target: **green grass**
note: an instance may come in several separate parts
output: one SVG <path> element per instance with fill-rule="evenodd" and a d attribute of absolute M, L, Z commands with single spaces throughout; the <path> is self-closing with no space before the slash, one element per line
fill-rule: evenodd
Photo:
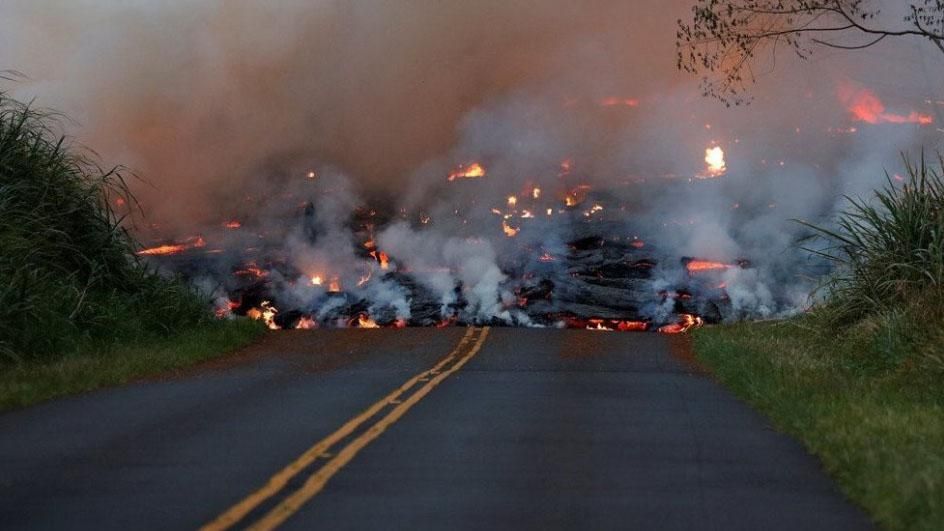
<path fill-rule="evenodd" d="M 186 366 L 234 350 L 262 332 L 257 323 L 219 322 L 212 316 L 210 299 L 181 280 L 160 275 L 134 255 L 138 244 L 128 230 L 130 220 L 141 212 L 124 179 L 128 172 L 121 167 L 101 168 L 94 153 L 57 133 L 63 117 L 17 101 L 0 91 L 0 410 L 28 405 L 55 397 L 120 384 L 136 378 Z M 11 77 L 0 71 L 0 80 Z"/>
<path fill-rule="evenodd" d="M 23 361 L 52 360 L 64 354 L 82 351 L 90 343 L 133 342 L 142 337 L 165 337 L 212 320 L 208 300 L 181 281 L 156 274 L 133 254 L 137 244 L 127 230 L 127 217 L 139 213 L 133 196 L 126 185 L 123 168 L 100 168 L 94 154 L 55 132 L 63 118 L 11 99 L 0 90 L 0 361 Z"/>
<path fill-rule="evenodd" d="M 48 361 L 19 362 L 0 366 L 0 411 L 30 405 L 54 398 L 122 384 L 144 377 L 184 368 L 231 352 L 247 344 L 264 333 L 265 328 L 257 322 L 241 320 L 210 322 L 188 329 L 171 336 L 131 343 L 124 342 L 113 345 L 90 345 L 85 351 L 77 352 Z"/>
<path fill-rule="evenodd" d="M 939 320 L 924 320 L 920 312 L 893 311 L 887 314 L 867 318 L 845 329 L 826 328 L 822 315 L 815 314 L 784 322 L 740 324 L 707 328 L 695 332 L 697 358 L 737 395 L 767 415 L 778 429 L 795 437 L 823 461 L 824 466 L 851 499 L 866 509 L 878 523 L 889 529 L 944 529 L 944 367 L 940 355 L 944 342 Z"/>
<path fill-rule="evenodd" d="M 849 206 L 837 219 L 835 228 L 825 228 L 801 221 L 827 242 L 825 249 L 815 249 L 814 253 L 826 258 L 836 266 L 835 273 L 827 278 L 823 287 L 829 301 L 830 313 L 822 315 L 836 324 L 888 311 L 913 303 L 917 297 L 934 306 L 941 306 L 944 301 L 944 157 L 939 156 L 935 167 L 922 155 L 918 163 L 914 165 L 904 156 L 904 165 L 908 178 L 902 182 L 896 182 L 886 174 L 887 186 L 876 191 L 869 200 L 847 197 Z"/>

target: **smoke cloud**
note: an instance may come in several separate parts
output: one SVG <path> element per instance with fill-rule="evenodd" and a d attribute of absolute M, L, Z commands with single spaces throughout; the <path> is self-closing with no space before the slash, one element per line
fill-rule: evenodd
<path fill-rule="evenodd" d="M 204 232 L 230 218 L 257 218 L 266 245 L 275 245 L 305 275 L 334 266 L 347 286 L 361 281 L 359 242 L 346 223 L 351 211 L 379 203 L 406 218 L 378 228 L 377 243 L 420 279 L 446 309 L 456 302 L 456 286 L 461 285 L 470 315 L 524 321 L 527 316 L 507 314 L 513 296 L 503 258 L 527 249 L 559 254 L 583 229 L 577 225 L 546 220 L 504 222 L 517 236 L 509 239 L 491 208 L 506 210 L 508 198 L 542 190 L 541 211 L 528 213 L 541 218 L 547 199 L 562 201 L 581 186 L 608 196 L 621 212 L 604 216 L 626 237 L 645 236 L 667 256 L 701 256 L 721 260 L 750 258 L 756 267 L 725 273 L 731 303 L 746 315 L 769 316 L 800 307 L 809 287 L 798 272 L 809 265 L 794 245 L 801 231 L 790 219 L 826 220 L 843 205 L 842 194 L 864 195 L 884 180 L 883 168 L 898 169 L 900 151 L 940 148 L 942 124 L 867 123 L 850 110 L 849 87 L 864 87 L 881 99 L 888 115 L 941 114 L 944 80 L 939 58 L 921 43 L 900 40 L 863 53 L 824 53 L 805 63 L 789 56 L 760 62 L 752 106 L 730 109 L 699 94 L 698 81 L 675 71 L 675 20 L 688 16 L 690 1 L 639 1 L 483 0 L 474 2 L 322 0 L 280 0 L 277 5 L 245 0 L 179 2 L 68 0 L 6 0 L 0 7 L 0 67 L 22 71 L 28 78 L 6 86 L 18 97 L 66 112 L 79 125 L 69 130 L 109 162 L 127 164 L 146 180 L 132 184 L 152 223 L 168 237 Z M 393 308 L 398 318 L 410 318 L 409 294 L 399 285 L 378 275 L 362 287 L 378 308 Z M 288 277 L 285 297 L 308 307 L 325 291 Z M 727 165 L 724 176 L 705 180 L 705 148 L 723 146 Z M 446 177 L 459 166 L 481 161 L 488 173 L 480 181 L 448 182 Z M 298 198 L 315 202 L 311 226 L 286 224 L 303 207 Z M 677 283 L 678 267 L 656 272 L 666 287 Z M 257 234 L 229 238 L 241 246 L 259 245 Z M 322 313 L 342 302 L 317 300 Z M 432 221 L 421 232 L 415 215 Z M 592 201 L 573 214 L 579 220 Z"/>

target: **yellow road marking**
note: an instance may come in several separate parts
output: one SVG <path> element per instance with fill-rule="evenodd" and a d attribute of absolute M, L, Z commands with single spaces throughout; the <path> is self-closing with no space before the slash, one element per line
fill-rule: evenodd
<path fill-rule="evenodd" d="M 223 531 L 237 523 L 259 505 L 283 489 L 291 479 L 320 457 L 328 457 L 327 450 L 341 440 L 353 433 L 359 426 L 389 405 L 404 403 L 398 398 L 404 393 L 408 391 L 425 377 L 431 374 L 439 374 L 440 369 L 454 359 L 471 339 L 475 329 L 470 327 L 460 340 L 456 347 L 433 367 L 416 375 L 398 388 L 347 422 L 342 427 L 307 450 L 298 458 L 270 478 L 265 485 L 236 504 L 211 522 L 201 527 L 201 531 Z M 482 340 L 486 332 L 478 339 Z"/>
<path fill-rule="evenodd" d="M 438 375 L 411 395 L 401 404 L 342 449 L 337 456 L 327 463 L 310 477 L 301 488 L 294 492 L 248 529 L 252 531 L 266 531 L 274 529 L 280 525 L 323 489 L 328 480 L 355 457 L 357 453 L 378 437 L 446 378 L 460 369 L 480 350 L 489 332 L 489 327 L 485 327 L 469 352 L 447 370 Z"/>

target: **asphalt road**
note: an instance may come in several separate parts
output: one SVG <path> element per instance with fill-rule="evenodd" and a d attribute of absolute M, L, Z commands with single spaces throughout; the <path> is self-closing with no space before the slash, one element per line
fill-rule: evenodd
<path fill-rule="evenodd" d="M 301 331 L 273 334 L 236 357 L 169 377 L 98 392 L 0 415 L 0 529 L 242 529 L 548 529 L 855 529 L 872 527 L 863 513 L 843 498 L 815 460 L 796 442 L 772 430 L 766 421 L 690 364 L 685 338 L 658 335 L 551 330 L 441 329 Z"/>

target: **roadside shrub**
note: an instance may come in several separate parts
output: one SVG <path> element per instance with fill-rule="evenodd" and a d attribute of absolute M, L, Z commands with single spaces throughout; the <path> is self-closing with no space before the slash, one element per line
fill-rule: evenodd
<path fill-rule="evenodd" d="M 936 168 L 923 157 L 917 165 L 904 158 L 908 177 L 898 185 L 890 176 L 886 186 L 876 191 L 871 201 L 849 198 L 850 207 L 838 219 L 837 228 L 830 229 L 806 224 L 831 244 L 826 249 L 813 251 L 836 264 L 835 274 L 828 278 L 825 287 L 835 319 L 854 320 L 871 314 L 913 306 L 917 300 L 935 304 L 944 300 L 944 159 L 939 158 Z M 926 307 L 926 311 L 936 311 L 937 307 Z"/>
<path fill-rule="evenodd" d="M 835 228 L 829 229 L 804 223 L 829 243 L 824 250 L 810 250 L 835 264 L 834 274 L 824 281 L 825 303 L 813 311 L 830 335 L 838 328 L 845 330 L 850 339 L 859 338 L 867 341 L 861 350 L 870 358 L 866 363 L 872 367 L 890 369 L 905 365 L 914 365 L 937 372 L 944 370 L 944 333 L 939 324 L 944 317 L 944 158 L 939 157 L 935 164 L 922 157 L 916 165 L 904 157 L 907 176 L 902 183 L 886 175 L 888 183 L 869 200 L 848 198 L 850 207 L 839 216 Z"/>
<path fill-rule="evenodd" d="M 91 154 L 68 144 L 67 139 L 53 132 L 59 117 L 16 101 L 0 91 L 0 359 L 27 359 L 68 353 L 88 343 L 138 339 L 144 336 L 167 334 L 209 318 L 208 304 L 181 282 L 160 277 L 134 257 L 135 242 L 122 225 L 123 219 L 112 206 L 118 200 L 132 208 L 137 205 L 125 182 L 122 168 L 102 169 Z"/>

